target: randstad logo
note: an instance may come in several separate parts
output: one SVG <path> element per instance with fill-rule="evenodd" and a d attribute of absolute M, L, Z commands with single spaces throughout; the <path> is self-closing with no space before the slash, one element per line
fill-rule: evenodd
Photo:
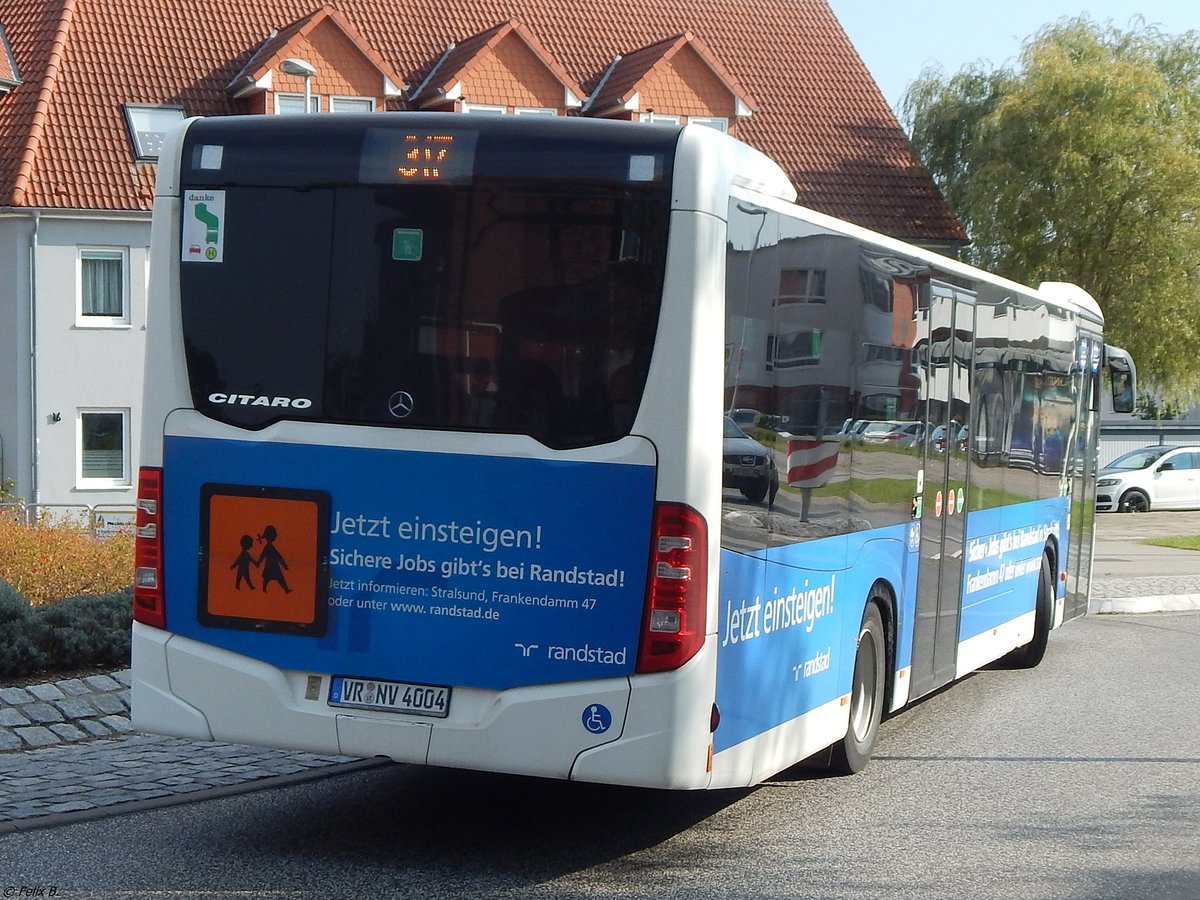
<path fill-rule="evenodd" d="M 215 404 L 288 408 L 299 409 L 309 409 L 312 405 L 312 400 L 307 398 L 273 397 L 215 392 L 208 395 L 208 401 Z"/>

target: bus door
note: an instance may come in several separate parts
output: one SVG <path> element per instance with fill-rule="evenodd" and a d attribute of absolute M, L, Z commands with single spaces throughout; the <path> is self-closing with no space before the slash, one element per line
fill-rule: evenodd
<path fill-rule="evenodd" d="M 1083 615 L 1087 612 L 1094 544 L 1095 493 L 1094 484 L 1098 443 L 1098 408 L 1099 366 L 1102 349 L 1100 337 L 1083 332 L 1077 340 L 1075 366 L 1072 375 L 1074 382 L 1075 411 L 1064 452 L 1063 477 L 1069 485 L 1069 538 L 1066 543 L 1068 576 L 1065 594 L 1064 621 Z"/>
<path fill-rule="evenodd" d="M 962 588 L 969 436 L 965 428 L 969 421 L 970 373 L 973 350 L 974 294 L 935 282 L 931 284 L 928 313 L 928 353 L 922 388 L 926 422 L 921 513 L 921 546 L 912 657 L 912 697 L 922 696 L 955 678 Z"/>

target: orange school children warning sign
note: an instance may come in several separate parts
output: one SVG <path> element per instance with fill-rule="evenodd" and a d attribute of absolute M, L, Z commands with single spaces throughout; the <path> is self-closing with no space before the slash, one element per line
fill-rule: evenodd
<path fill-rule="evenodd" d="M 325 633 L 327 591 L 328 495 L 318 491 L 240 485 L 204 484 L 201 494 L 201 538 L 198 607 L 199 619 L 204 625 L 315 635 Z"/>

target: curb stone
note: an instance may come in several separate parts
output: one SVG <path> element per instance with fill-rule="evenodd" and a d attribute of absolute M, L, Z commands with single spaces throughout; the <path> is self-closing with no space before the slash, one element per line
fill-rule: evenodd
<path fill-rule="evenodd" d="M 1138 614 L 1161 612 L 1186 612 L 1200 610 L 1200 593 L 1194 594 L 1102 599 L 1096 612 L 1100 614 L 1117 614 L 1121 613 Z"/>
<path fill-rule="evenodd" d="M 1130 578 L 1114 578 L 1110 577 L 1092 578 L 1090 612 L 1099 614 L 1122 613 L 1184 612 L 1200 610 L 1200 575 L 1161 575 Z"/>

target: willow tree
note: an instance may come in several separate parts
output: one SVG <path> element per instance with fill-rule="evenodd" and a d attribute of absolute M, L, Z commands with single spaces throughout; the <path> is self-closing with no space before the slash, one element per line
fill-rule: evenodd
<path fill-rule="evenodd" d="M 1133 352 L 1140 374 L 1165 397 L 1178 401 L 1200 397 L 1200 31 L 1172 37 L 1139 23 L 1126 32 L 1079 18 L 1049 26 L 1027 42 L 1015 66 L 990 69 L 975 64 L 950 77 L 928 68 L 906 93 L 902 114 L 917 152 L 964 223 L 972 242 L 963 255 L 972 262 L 1027 284 L 1051 279 L 1077 282 L 1095 296 L 1105 313 L 1108 339 Z"/>

